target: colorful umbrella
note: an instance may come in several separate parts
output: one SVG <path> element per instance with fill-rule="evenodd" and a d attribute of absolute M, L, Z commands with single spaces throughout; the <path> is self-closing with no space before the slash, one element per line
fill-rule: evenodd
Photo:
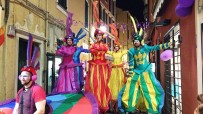
<path fill-rule="evenodd" d="M 49 95 L 46 97 L 47 103 L 48 105 L 50 109 L 49 108 L 51 114 L 87 114 L 98 114 L 98 106 L 96 100 L 92 94 L 84 92 L 78 92 L 80 93 L 62 94 Z M 13 109 L 15 105 L 15 99 L 11 99 L 11 100 L 4 101 L 3 103 L 0 103 L 0 111 L 5 113 L 6 114 L 11 114 Z"/>

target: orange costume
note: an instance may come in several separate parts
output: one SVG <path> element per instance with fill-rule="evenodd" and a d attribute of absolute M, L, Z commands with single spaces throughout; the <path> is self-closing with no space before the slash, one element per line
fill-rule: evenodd
<path fill-rule="evenodd" d="M 108 50 L 108 46 L 102 42 L 97 42 L 93 44 L 91 48 L 90 46 L 90 52 L 92 55 L 92 60 L 89 61 L 89 70 L 88 75 L 86 79 L 86 81 L 85 90 L 90 92 L 96 97 L 100 111 L 101 112 L 106 112 L 108 109 L 109 108 L 108 105 L 111 98 L 110 90 L 108 86 L 109 77 L 110 77 L 108 62 L 105 58 L 105 54 Z"/>

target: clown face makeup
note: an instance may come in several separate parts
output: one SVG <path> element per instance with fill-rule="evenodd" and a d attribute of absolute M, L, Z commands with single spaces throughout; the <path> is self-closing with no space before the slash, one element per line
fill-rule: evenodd
<path fill-rule="evenodd" d="M 32 74 L 30 72 L 26 71 L 22 71 L 19 77 L 20 80 L 22 85 L 26 86 L 30 84 L 32 80 L 31 79 Z"/>

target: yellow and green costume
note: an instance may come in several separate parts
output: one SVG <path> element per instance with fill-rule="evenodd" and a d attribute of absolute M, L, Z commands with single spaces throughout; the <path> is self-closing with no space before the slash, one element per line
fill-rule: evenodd
<path fill-rule="evenodd" d="M 113 59 L 111 70 L 110 77 L 108 85 L 110 89 L 110 91 L 112 95 L 112 100 L 116 100 L 117 101 L 118 94 L 121 89 L 125 83 L 126 80 L 125 79 L 124 71 L 123 66 L 124 65 L 122 59 L 123 55 L 127 54 L 127 50 L 123 51 L 119 51 L 117 52 L 111 51 L 109 51 L 106 53 L 110 55 L 114 58 Z"/>
<path fill-rule="evenodd" d="M 170 44 L 168 43 L 164 43 L 166 44 L 162 44 L 154 46 L 149 46 L 145 44 L 139 48 L 131 48 L 128 52 L 129 61 L 129 65 L 130 69 L 129 68 L 129 73 L 131 77 L 128 78 L 126 83 L 123 87 L 119 93 L 118 98 L 118 106 L 121 111 L 124 112 L 124 111 L 129 112 L 133 111 L 136 109 L 149 112 L 153 114 L 160 114 L 163 106 L 164 104 L 164 91 L 159 81 L 156 79 L 154 74 L 151 69 L 152 65 L 148 62 L 147 57 L 149 53 L 150 52 L 154 51 L 168 48 Z"/>

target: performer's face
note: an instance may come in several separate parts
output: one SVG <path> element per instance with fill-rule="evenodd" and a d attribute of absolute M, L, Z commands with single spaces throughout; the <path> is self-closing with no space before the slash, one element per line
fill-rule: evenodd
<path fill-rule="evenodd" d="M 114 45 L 114 50 L 117 51 L 120 49 L 118 45 Z"/>
<path fill-rule="evenodd" d="M 139 40 L 134 40 L 133 42 L 135 47 L 140 47 L 141 45 Z"/>
<path fill-rule="evenodd" d="M 26 85 L 25 86 L 29 84 L 31 80 L 32 74 L 30 72 L 26 71 L 22 71 L 19 77 L 22 85 Z"/>
<path fill-rule="evenodd" d="M 67 45 L 71 46 L 72 44 L 73 46 L 73 42 L 71 38 L 68 38 L 67 41 Z"/>
<path fill-rule="evenodd" d="M 97 42 L 102 41 L 103 37 L 103 35 L 101 34 L 97 34 L 96 37 Z"/>

